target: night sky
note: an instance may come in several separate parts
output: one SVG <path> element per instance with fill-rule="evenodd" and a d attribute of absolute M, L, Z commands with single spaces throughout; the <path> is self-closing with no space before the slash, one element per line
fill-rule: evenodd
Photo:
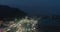
<path fill-rule="evenodd" d="M 26 12 L 30 15 L 60 15 L 60 0 L 0 0 L 0 4 L 3 5 L 9 5 L 11 7 L 15 7 L 21 9 L 25 12 Z"/>

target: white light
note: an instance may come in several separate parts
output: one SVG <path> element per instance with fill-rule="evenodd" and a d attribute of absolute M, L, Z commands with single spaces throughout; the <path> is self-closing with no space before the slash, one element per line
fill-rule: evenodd
<path fill-rule="evenodd" d="M 6 30 L 9 31 L 10 31 L 10 29 Z"/>
<path fill-rule="evenodd" d="M 34 20 L 33 18 L 31 19 L 27 19 L 27 16 L 25 19 L 21 19 L 19 22 L 14 24 L 13 22 L 13 25 L 9 25 L 12 27 L 17 27 L 17 28 L 16 32 L 24 32 L 22 31 L 26 32 L 26 28 L 29 32 L 32 28 L 32 30 L 37 29 L 33 26 L 35 26 L 36 23 L 37 25 L 38 20 Z M 30 23 L 31 25 L 32 23 L 31 27 L 32 25 L 31 29 L 28 28 L 24 26 L 25 24 L 23 23 L 28 23 L 26 24 L 29 28 Z M 23 24 L 23 25 L 22 26 L 22 24 Z"/>
<path fill-rule="evenodd" d="M 32 29 L 37 29 L 35 27 Z"/>
<path fill-rule="evenodd" d="M 15 31 L 18 32 L 20 31 Z"/>
<path fill-rule="evenodd" d="M 31 25 L 34 26 L 34 24 Z"/>

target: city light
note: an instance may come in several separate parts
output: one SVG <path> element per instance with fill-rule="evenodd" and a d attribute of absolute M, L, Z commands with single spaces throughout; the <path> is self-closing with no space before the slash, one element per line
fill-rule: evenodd
<path fill-rule="evenodd" d="M 25 18 L 24 18 L 18 21 L 16 20 L 14 20 L 18 22 L 16 24 L 14 21 L 14 23 L 10 25 L 7 29 L 7 31 L 12 31 L 13 29 L 13 32 L 30 32 L 36 31 L 36 28 L 35 27 L 38 22 L 37 18 L 35 21 L 34 18 L 28 19 L 28 17 Z M 15 31 L 14 30 L 15 28 Z"/>

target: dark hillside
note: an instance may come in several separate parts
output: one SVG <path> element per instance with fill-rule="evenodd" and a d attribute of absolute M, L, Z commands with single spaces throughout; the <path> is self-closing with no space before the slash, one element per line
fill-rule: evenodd
<path fill-rule="evenodd" d="M 16 8 L 12 8 L 8 6 L 2 5 L 0 5 L 0 19 L 1 17 L 4 18 L 9 18 L 20 17 L 21 16 L 22 17 L 28 15 L 26 13 L 21 10 L 20 10 Z"/>

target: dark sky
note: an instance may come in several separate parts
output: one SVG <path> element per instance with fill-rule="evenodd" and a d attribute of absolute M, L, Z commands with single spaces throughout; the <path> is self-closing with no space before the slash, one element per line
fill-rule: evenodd
<path fill-rule="evenodd" d="M 55 14 L 56 15 L 60 15 L 60 0 L 0 0 L 0 4 L 3 5 L 8 5 L 12 7 L 16 7 L 23 10 L 24 11 L 28 13 L 30 14 L 28 15 L 36 15 L 40 14 L 45 15 L 51 15 Z"/>

